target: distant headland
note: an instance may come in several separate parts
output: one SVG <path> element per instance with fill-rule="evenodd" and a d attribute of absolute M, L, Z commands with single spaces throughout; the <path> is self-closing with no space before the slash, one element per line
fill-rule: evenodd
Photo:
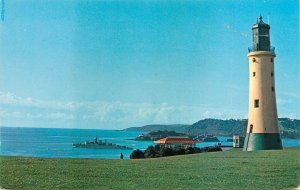
<path fill-rule="evenodd" d="M 247 119 L 230 119 L 226 120 L 216 119 L 204 119 L 196 122 L 190 125 L 184 124 L 174 124 L 166 125 L 158 124 L 146 125 L 139 127 L 130 127 L 123 130 L 130 131 L 135 131 L 148 132 L 161 130 L 165 130 L 174 131 L 179 133 L 194 134 L 209 134 L 217 136 L 229 136 L 238 135 L 242 136 L 246 134 Z M 284 138 L 300 139 L 300 119 L 280 118 L 278 120 L 279 122 L 280 130 Z"/>

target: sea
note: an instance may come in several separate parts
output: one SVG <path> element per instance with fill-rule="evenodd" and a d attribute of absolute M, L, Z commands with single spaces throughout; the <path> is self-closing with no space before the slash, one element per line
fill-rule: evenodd
<path fill-rule="evenodd" d="M 133 140 L 133 139 L 144 132 L 137 131 L 113 130 L 85 129 L 73 129 L 51 128 L 28 128 L 6 127 L 0 127 L 0 155 L 11 156 L 39 157 L 46 158 L 88 158 L 111 159 L 119 159 L 121 153 L 123 154 L 125 159 L 128 159 L 133 150 L 113 149 L 73 148 L 73 143 L 81 143 L 87 141 L 93 141 L 97 137 L 98 139 L 120 145 L 131 147 L 135 149 L 145 150 L 149 145 L 155 145 L 154 141 L 141 141 Z M 300 140 L 296 139 L 283 139 L 283 143 L 284 147 L 294 147 L 292 146 L 300 147 Z M 223 145 L 232 145 L 232 142 L 227 141 L 232 137 L 218 137 L 222 144 Z M 210 146 L 214 146 L 217 142 L 204 142 L 196 144 L 199 148 Z"/>

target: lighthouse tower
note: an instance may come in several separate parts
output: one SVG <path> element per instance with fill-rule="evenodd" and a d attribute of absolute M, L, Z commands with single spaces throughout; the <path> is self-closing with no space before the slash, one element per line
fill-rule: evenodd
<path fill-rule="evenodd" d="M 252 26 L 253 36 L 253 46 L 247 50 L 249 50 L 248 56 L 249 62 L 249 76 L 250 80 L 249 93 L 249 115 L 247 127 L 247 131 L 243 151 L 263 150 L 278 149 L 282 149 L 282 144 L 279 131 L 277 111 L 276 103 L 275 86 L 274 64 L 275 52 L 275 48 L 270 46 L 270 36 L 269 34 L 270 26 L 263 22 L 261 15 L 258 22 Z"/>

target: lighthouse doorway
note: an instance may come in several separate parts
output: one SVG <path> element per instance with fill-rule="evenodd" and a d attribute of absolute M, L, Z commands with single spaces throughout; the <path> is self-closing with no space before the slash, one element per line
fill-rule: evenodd
<path fill-rule="evenodd" d="M 252 133 L 253 129 L 253 125 L 251 123 L 250 128 L 249 134 L 250 133 Z"/>

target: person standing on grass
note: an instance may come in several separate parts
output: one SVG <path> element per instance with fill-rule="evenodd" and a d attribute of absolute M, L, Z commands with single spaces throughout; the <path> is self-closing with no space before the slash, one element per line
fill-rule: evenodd
<path fill-rule="evenodd" d="M 123 159 L 124 157 L 122 153 L 120 155 L 120 159 Z"/>

